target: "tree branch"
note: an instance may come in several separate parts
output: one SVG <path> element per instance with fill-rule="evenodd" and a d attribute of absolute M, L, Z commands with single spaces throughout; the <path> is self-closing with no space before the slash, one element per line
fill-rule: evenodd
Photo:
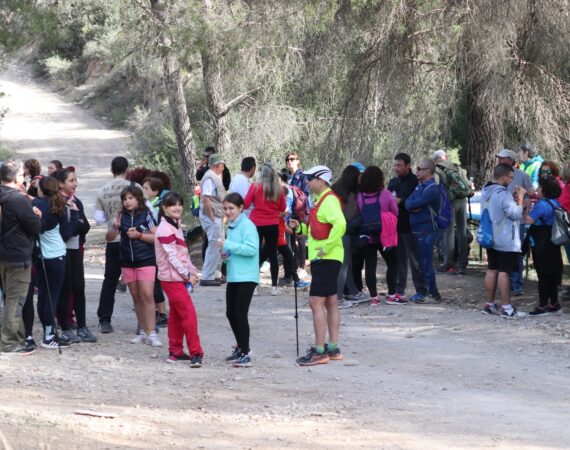
<path fill-rule="evenodd" d="M 248 98 L 249 98 L 252 93 L 257 91 L 262 88 L 261 87 L 257 87 L 247 92 L 241 94 L 227 103 L 219 117 L 222 117 L 226 115 L 233 107 L 237 106 L 242 103 Z"/>

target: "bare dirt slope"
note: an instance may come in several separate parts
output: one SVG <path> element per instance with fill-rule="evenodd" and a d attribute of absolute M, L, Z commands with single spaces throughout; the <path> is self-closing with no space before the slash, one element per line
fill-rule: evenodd
<path fill-rule="evenodd" d="M 100 335 L 98 344 L 82 344 L 64 350 L 62 357 L 55 351 L 41 349 L 27 358 L 0 357 L 0 448 L 28 449 L 169 448 L 381 448 L 393 449 L 472 448 L 569 448 L 570 432 L 565 425 L 570 413 L 569 316 L 513 321 L 483 316 L 474 307 L 482 301 L 482 271 L 472 269 L 466 277 L 439 276 L 445 301 L 442 305 L 362 306 L 343 312 L 342 343 L 345 360 L 310 369 L 295 367 L 295 329 L 292 294 L 254 297 L 251 313 L 254 368 L 241 370 L 229 368 L 222 360 L 231 351 L 232 337 L 224 315 L 224 288 L 201 288 L 194 294 L 206 357 L 203 369 L 166 365 L 167 347 L 157 350 L 128 343 L 136 324 L 129 295 L 118 294 L 112 335 Z M 91 212 L 97 188 L 108 178 L 109 158 L 124 152 L 129 139 L 124 133 L 107 130 L 97 121 L 12 68 L 0 76 L 0 86 L 10 110 L 0 134 L 1 140 L 25 156 L 35 156 L 43 162 L 56 158 L 78 167 L 80 183 L 79 194 Z M 97 330 L 96 310 L 102 274 L 101 233 L 93 233 L 88 243 L 88 325 Z M 299 300 L 301 352 L 312 340 L 312 323 L 304 292 Z M 115 416 L 106 418 L 74 414 L 80 409 Z M 525 302 L 533 302 L 532 289 Z"/>

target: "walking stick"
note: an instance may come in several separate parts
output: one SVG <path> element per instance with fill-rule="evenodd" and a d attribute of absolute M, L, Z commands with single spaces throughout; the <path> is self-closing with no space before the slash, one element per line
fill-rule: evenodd
<path fill-rule="evenodd" d="M 298 293 L 297 282 L 293 276 L 294 290 L 295 310 L 294 319 L 295 317 L 296 335 L 296 348 L 297 356 L 299 356 L 299 338 L 298 315 Z M 297 249 L 296 245 L 297 245 L 295 229 L 292 227 L 292 238 L 294 243 L 291 247 L 295 249 L 294 251 L 293 249 L 294 259 L 296 262 L 297 254 Z"/>
<path fill-rule="evenodd" d="M 58 349 L 60 356 L 62 353 L 59 336 L 57 329 L 56 322 L 56 318 L 50 289 L 49 284 L 47 273 L 47 269 L 46 268 L 41 245 L 40 237 L 38 235 L 37 242 L 38 246 L 40 255 L 39 255 L 41 262 L 46 284 L 46 287 L 50 304 L 50 309 L 52 314 L 53 328 L 54 335 L 56 338 L 58 345 Z"/>

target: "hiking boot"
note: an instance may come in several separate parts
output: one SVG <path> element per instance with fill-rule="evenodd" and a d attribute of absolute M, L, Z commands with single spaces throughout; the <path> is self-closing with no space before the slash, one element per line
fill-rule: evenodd
<path fill-rule="evenodd" d="M 548 307 L 541 308 L 538 306 L 532 311 L 531 311 L 528 313 L 529 317 L 536 317 L 542 315 L 547 315 L 548 313 Z"/>
<path fill-rule="evenodd" d="M 91 331 L 86 327 L 82 327 L 77 331 L 77 335 L 81 342 L 93 343 L 97 342 L 97 337 L 91 333 Z"/>
<path fill-rule="evenodd" d="M 69 342 L 63 341 L 59 339 L 58 338 L 58 337 L 54 335 L 49 339 L 43 338 L 41 343 L 41 347 L 49 349 L 57 349 L 60 347 L 67 347 L 71 345 Z"/>
<path fill-rule="evenodd" d="M 220 281 L 214 280 L 200 280 L 200 281 L 199 285 L 203 287 L 208 287 L 217 286 L 215 287 L 221 286 L 222 283 Z"/>
<path fill-rule="evenodd" d="M 238 360 L 242 354 L 241 349 L 240 349 L 236 346 L 233 351 L 231 355 L 225 358 L 225 361 L 231 363 L 232 363 Z"/>
<path fill-rule="evenodd" d="M 156 326 L 164 328 L 167 327 L 168 323 L 168 315 L 164 313 L 161 313 L 157 312 L 156 315 Z"/>
<path fill-rule="evenodd" d="M 293 279 L 284 277 L 279 279 L 278 284 L 279 287 L 291 286 L 293 282 Z"/>
<path fill-rule="evenodd" d="M 295 284 L 295 286 L 297 289 L 304 290 L 308 289 L 310 287 L 311 283 L 303 280 L 298 280 Z"/>
<path fill-rule="evenodd" d="M 330 359 L 334 361 L 341 360 L 343 359 L 343 356 L 339 348 L 340 347 L 337 347 L 333 350 L 329 350 L 328 345 L 329 344 L 325 344 L 325 352 Z"/>
<path fill-rule="evenodd" d="M 378 306 L 380 303 L 377 296 L 370 298 L 370 305 L 374 306 Z"/>
<path fill-rule="evenodd" d="M 385 303 L 389 305 L 403 305 L 408 303 L 408 300 L 399 296 L 399 294 L 395 294 L 391 295 L 387 295 L 385 298 Z"/>
<path fill-rule="evenodd" d="M 426 295 L 420 293 L 417 293 L 412 296 L 409 300 L 416 303 L 424 303 L 426 298 Z"/>
<path fill-rule="evenodd" d="M 81 340 L 73 331 L 69 330 L 67 331 L 62 331 L 59 337 L 60 338 L 60 342 L 67 342 L 70 344 L 80 343 L 82 341 Z"/>
<path fill-rule="evenodd" d="M 327 364 L 330 360 L 329 356 L 325 352 L 321 353 L 317 352 L 317 351 L 314 347 L 310 347 L 312 348 L 308 349 L 306 355 L 297 359 L 296 362 L 299 366 L 311 366 L 321 364 Z"/>
<path fill-rule="evenodd" d="M 113 327 L 109 321 L 105 321 L 100 323 L 101 333 L 105 334 L 110 333 L 111 333 L 114 331 Z"/>
<path fill-rule="evenodd" d="M 527 314 L 523 312 L 519 312 L 516 308 L 512 307 L 508 309 L 506 309 L 503 305 L 500 310 L 500 316 L 506 319 L 511 319 L 522 318 L 527 316 Z"/>
<path fill-rule="evenodd" d="M 202 367 L 203 361 L 203 360 L 202 356 L 198 355 L 195 355 L 191 357 L 190 366 L 192 368 L 198 368 Z"/>
<path fill-rule="evenodd" d="M 144 341 L 144 342 L 152 347 L 162 347 L 162 344 L 157 335 L 156 332 L 151 332 L 150 334 L 145 336 Z"/>
<path fill-rule="evenodd" d="M 482 314 L 493 315 L 498 315 L 499 313 L 498 307 L 496 303 L 486 303 L 481 311 Z"/>
<path fill-rule="evenodd" d="M 130 340 L 130 343 L 135 344 L 147 343 L 146 342 L 146 334 L 145 332 L 141 330 L 138 335 L 134 338 Z"/>
<path fill-rule="evenodd" d="M 168 357 L 166 360 L 167 363 L 174 364 L 180 361 L 189 361 L 192 359 L 186 354 L 175 355 L 174 353 L 170 352 Z"/>
<path fill-rule="evenodd" d="M 232 366 L 237 368 L 240 367 L 252 367 L 253 365 L 249 356 L 245 354 L 241 354 L 239 358 L 234 362 Z"/>
<path fill-rule="evenodd" d="M 561 315 L 563 312 L 561 307 L 560 304 L 556 303 L 558 304 L 551 306 L 550 304 L 547 308 L 548 312 L 548 314 L 553 315 Z"/>

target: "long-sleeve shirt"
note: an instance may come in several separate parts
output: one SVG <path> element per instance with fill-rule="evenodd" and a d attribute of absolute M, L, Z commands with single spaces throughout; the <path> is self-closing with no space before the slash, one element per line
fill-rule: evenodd
<path fill-rule="evenodd" d="M 411 233 L 410 218 L 408 210 L 406 209 L 405 202 L 413 192 L 418 183 L 417 176 L 410 171 L 407 175 L 400 177 L 396 177 L 390 180 L 387 190 L 395 193 L 397 198 L 402 199 L 398 206 L 399 210 L 397 229 L 399 233 Z"/>
<path fill-rule="evenodd" d="M 438 228 L 432 211 L 438 211 L 441 202 L 440 195 L 440 190 L 434 179 L 430 179 L 417 185 L 412 194 L 405 202 L 406 208 L 410 214 L 410 225 L 413 232 L 433 232 Z"/>
<path fill-rule="evenodd" d="M 286 201 L 285 194 L 281 191 L 278 201 L 274 201 L 266 199 L 264 194 L 262 184 L 256 183 L 251 186 L 244 200 L 246 210 L 253 204 L 253 208 L 250 214 L 250 220 L 257 226 L 278 225 L 279 221 L 279 213 L 286 211 Z"/>
<path fill-rule="evenodd" d="M 158 273 L 158 279 L 162 281 L 173 282 L 182 282 L 188 279 L 192 275 L 196 274 L 197 270 L 191 261 L 183 233 L 178 224 L 171 219 L 163 216 L 155 232 L 155 239 L 154 243 Z"/>

